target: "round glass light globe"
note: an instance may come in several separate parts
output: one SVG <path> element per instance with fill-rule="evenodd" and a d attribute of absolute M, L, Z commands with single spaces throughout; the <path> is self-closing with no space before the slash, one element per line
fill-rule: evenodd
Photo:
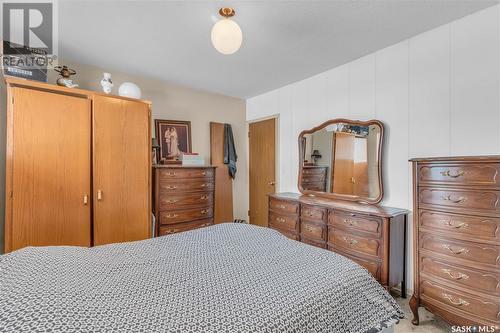
<path fill-rule="evenodd" d="M 211 37 L 212 43 L 216 50 L 223 54 L 229 55 L 234 53 L 240 49 L 242 42 L 242 33 L 241 29 L 237 23 L 232 20 L 228 19 L 223 19 L 214 24 L 211 33 Z"/>
<path fill-rule="evenodd" d="M 119 90 L 119 95 L 125 97 L 134 98 L 139 99 L 141 96 L 141 91 L 139 87 L 135 84 L 131 82 L 125 82 L 120 85 Z"/>

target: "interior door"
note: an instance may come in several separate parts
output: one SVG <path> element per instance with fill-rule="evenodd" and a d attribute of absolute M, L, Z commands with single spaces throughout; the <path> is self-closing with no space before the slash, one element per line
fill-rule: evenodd
<path fill-rule="evenodd" d="M 151 141 L 149 107 L 146 103 L 103 96 L 96 96 L 93 108 L 93 169 L 94 215 L 94 245 L 140 240 L 150 237 L 151 231 L 150 221 L 151 217 L 150 201 Z"/>
<path fill-rule="evenodd" d="M 332 192 L 342 194 L 353 194 L 354 168 L 354 142 L 355 136 L 349 133 L 336 132 L 335 134 L 334 145 L 334 161 L 332 177 Z"/>
<path fill-rule="evenodd" d="M 268 226 L 268 199 L 267 195 L 275 192 L 275 118 L 249 124 L 249 166 L 250 206 L 249 204 L 250 223 L 255 225 Z"/>
<path fill-rule="evenodd" d="M 84 246 L 91 246 L 90 204 L 91 136 L 91 104 L 89 99 L 21 88 L 12 88 L 13 100 L 12 124 L 14 129 L 12 133 L 11 196 L 11 222 L 11 251 L 27 246 L 65 245 Z"/>

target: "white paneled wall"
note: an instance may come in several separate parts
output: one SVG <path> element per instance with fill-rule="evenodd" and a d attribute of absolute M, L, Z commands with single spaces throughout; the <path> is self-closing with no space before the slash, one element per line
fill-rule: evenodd
<path fill-rule="evenodd" d="M 386 126 L 384 157 L 384 183 L 386 195 L 382 204 L 412 209 L 411 175 L 408 159 L 414 157 L 493 154 L 500 154 L 500 20 L 500 6 L 497 5 L 445 25 L 321 74 L 247 100 L 247 121 L 279 114 L 279 191 L 297 191 L 298 155 L 297 137 L 300 132 L 329 119 L 342 117 L 364 120 L 375 118 L 383 121 Z M 409 278 L 411 284 L 411 267 L 409 267 Z"/>

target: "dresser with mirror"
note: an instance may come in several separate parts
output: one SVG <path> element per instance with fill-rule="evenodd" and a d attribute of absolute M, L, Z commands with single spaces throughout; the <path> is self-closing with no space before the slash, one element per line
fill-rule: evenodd
<path fill-rule="evenodd" d="M 383 206 L 379 204 L 383 197 L 382 164 L 382 149 L 384 133 L 384 126 L 380 121 L 374 120 L 364 122 L 345 119 L 333 119 L 309 130 L 303 131 L 299 136 L 299 164 L 298 185 L 299 193 L 278 193 L 269 195 L 269 213 L 268 226 L 295 240 L 338 253 L 356 262 L 365 268 L 388 290 L 399 287 L 400 296 L 406 297 L 406 234 L 408 210 Z"/>

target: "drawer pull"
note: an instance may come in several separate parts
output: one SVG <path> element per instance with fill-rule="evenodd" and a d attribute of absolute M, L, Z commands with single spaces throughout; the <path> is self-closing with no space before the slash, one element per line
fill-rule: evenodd
<path fill-rule="evenodd" d="M 470 303 L 460 298 L 459 297 L 456 301 L 451 295 L 447 294 L 444 293 L 442 294 L 444 299 L 449 301 L 451 304 L 459 306 L 468 306 Z"/>
<path fill-rule="evenodd" d="M 177 186 L 173 185 L 169 185 L 165 187 L 168 189 L 177 189 Z"/>
<path fill-rule="evenodd" d="M 278 205 L 278 208 L 283 209 L 287 208 L 284 206 L 286 205 Z"/>
<path fill-rule="evenodd" d="M 455 280 L 465 280 L 469 278 L 469 276 L 463 273 L 458 272 L 458 274 L 456 275 L 451 272 L 451 270 L 447 269 L 442 269 L 442 271 L 448 275 L 451 278 Z"/>
<path fill-rule="evenodd" d="M 178 232 L 181 230 L 175 229 L 171 229 L 167 231 L 166 234 L 173 234 Z"/>
<path fill-rule="evenodd" d="M 206 174 L 206 172 L 204 171 L 200 173 L 202 174 L 200 175 L 205 176 Z"/>
<path fill-rule="evenodd" d="M 209 184 L 204 183 L 199 186 L 203 187 L 207 187 Z"/>
<path fill-rule="evenodd" d="M 442 248 L 447 250 L 454 254 L 458 255 L 463 254 L 465 254 L 469 252 L 469 250 L 465 248 L 461 248 L 457 250 L 454 250 L 451 246 L 447 244 L 443 244 L 442 247 Z"/>
<path fill-rule="evenodd" d="M 452 227 L 456 229 L 465 228 L 467 228 L 469 226 L 468 224 L 463 222 L 458 224 L 454 224 L 453 225 L 452 220 L 448 220 L 450 221 L 443 221 L 443 224 L 446 226 Z"/>
<path fill-rule="evenodd" d="M 178 175 L 174 172 L 167 172 L 166 174 L 169 176 L 175 176 Z"/>
<path fill-rule="evenodd" d="M 343 239 L 347 244 L 351 246 L 356 246 L 354 245 L 358 244 L 358 241 L 354 239 L 350 238 L 346 236 L 344 236 Z"/>
<path fill-rule="evenodd" d="M 205 195 L 201 196 L 200 200 L 207 200 L 209 197 Z"/>
<path fill-rule="evenodd" d="M 446 201 L 449 201 L 453 203 L 459 203 L 463 202 L 466 198 L 464 197 L 460 197 L 456 199 L 452 199 L 451 195 L 446 195 L 448 196 L 442 196 L 442 199 Z"/>
<path fill-rule="evenodd" d="M 167 199 L 167 201 L 166 199 L 167 203 L 175 203 L 179 201 L 175 199 Z"/>
<path fill-rule="evenodd" d="M 169 213 L 165 216 L 168 218 L 175 218 L 179 216 L 178 214 L 171 214 Z"/>
<path fill-rule="evenodd" d="M 203 214 L 207 214 L 209 211 L 206 209 L 203 210 L 199 213 Z"/>
<path fill-rule="evenodd" d="M 285 219 L 281 217 L 276 217 L 276 221 L 282 223 L 286 222 L 285 221 Z"/>
<path fill-rule="evenodd" d="M 465 172 L 462 170 L 457 171 L 456 173 L 453 173 L 449 170 L 444 171 L 440 172 L 442 176 L 447 177 L 453 178 L 457 178 L 463 176 Z"/>
<path fill-rule="evenodd" d="M 347 219 L 345 219 L 343 220 L 344 224 L 346 224 L 350 226 L 357 226 L 358 224 L 358 222 L 356 221 L 351 220 Z"/>

